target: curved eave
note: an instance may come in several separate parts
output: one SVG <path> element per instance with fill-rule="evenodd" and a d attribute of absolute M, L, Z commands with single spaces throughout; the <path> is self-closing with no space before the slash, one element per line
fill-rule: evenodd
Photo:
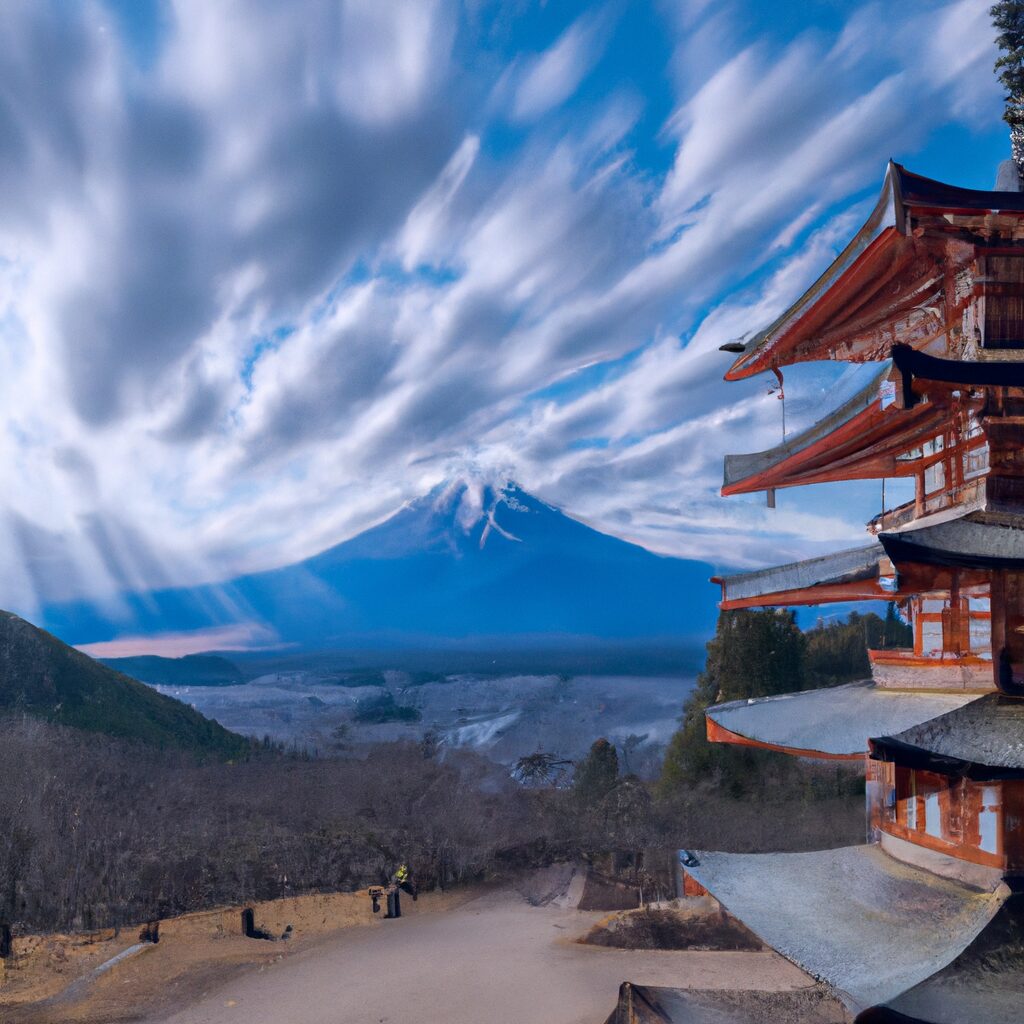
<path fill-rule="evenodd" d="M 1024 212 L 1024 192 L 977 190 L 950 185 L 909 171 L 901 165 L 891 162 L 890 166 L 898 177 L 898 187 L 902 205 L 913 213 L 933 212 L 946 214 L 1011 213 Z"/>
<path fill-rule="evenodd" d="M 891 591 L 880 583 L 880 559 L 884 557 L 884 551 L 876 542 L 862 547 L 833 553 L 802 561 L 729 576 L 716 576 L 711 579 L 722 587 L 720 606 L 723 610 L 757 607 L 778 607 L 792 605 L 811 605 L 859 600 L 891 599 Z"/>
<path fill-rule="evenodd" d="M 941 754 L 927 748 L 886 736 L 871 739 L 869 745 L 869 756 L 874 760 L 892 762 L 900 766 L 956 778 L 965 778 L 975 781 L 994 781 L 1024 778 L 1024 769 L 992 765 L 953 756 Z"/>
<path fill-rule="evenodd" d="M 1016 779 L 1024 777 L 1024 700 L 999 694 L 990 694 L 908 728 L 871 739 L 871 756 L 878 760 L 892 761 L 909 767 L 978 780 Z"/>
<path fill-rule="evenodd" d="M 733 854 L 685 850 L 684 869 L 731 913 L 782 955 L 847 996 L 855 1010 L 893 1000 L 955 961 L 994 918 L 1010 893 L 1005 885 L 986 893 L 896 861 L 873 845 L 802 853 Z"/>
<path fill-rule="evenodd" d="M 877 399 L 847 418 L 835 417 L 785 445 L 752 456 L 726 456 L 723 496 L 837 480 L 913 476 L 919 469 L 913 461 L 901 462 L 897 458 L 947 422 L 948 411 L 928 403 L 920 403 L 912 410 L 883 409 Z"/>
<path fill-rule="evenodd" d="M 931 526 L 881 533 L 878 538 L 887 555 L 895 562 L 913 562 L 926 565 L 973 569 L 1024 569 L 1024 523 L 1006 524 L 998 521 L 986 520 L 985 513 L 978 513 Z"/>
<path fill-rule="evenodd" d="M 730 730 L 718 724 L 711 716 L 706 715 L 706 734 L 709 742 L 718 743 L 726 743 L 760 749 L 769 750 L 793 756 L 815 759 L 829 760 L 860 761 L 867 754 L 867 750 L 850 753 L 835 753 L 809 748 L 794 747 L 752 738 Z"/>
<path fill-rule="evenodd" d="M 729 702 L 708 708 L 705 717 L 708 740 L 772 750 L 797 756 L 831 760 L 860 760 L 869 752 L 869 737 L 884 732 L 900 732 L 957 711 L 978 698 L 974 695 L 954 694 L 930 694 L 884 690 L 868 680 L 839 686 Z"/>
<path fill-rule="evenodd" d="M 875 259 L 899 240 L 903 219 L 896 167 L 890 160 L 879 198 L 868 219 L 840 255 L 803 295 L 772 324 L 749 341 L 744 350 L 725 374 L 725 380 L 737 380 L 754 375 L 774 365 L 772 357 L 777 349 L 784 347 L 789 336 L 826 294 L 837 288 L 855 288 L 861 278 L 867 276 Z"/>
<path fill-rule="evenodd" d="M 822 325 L 817 314 L 827 297 L 827 309 L 835 309 L 876 285 L 886 258 L 899 255 L 892 251 L 902 245 L 910 249 L 910 235 L 920 220 L 931 218 L 967 218 L 982 228 L 990 215 L 1007 214 L 1019 219 L 1024 210 L 1024 193 L 963 189 L 917 175 L 890 160 L 879 199 L 867 221 L 823 275 L 769 327 L 751 339 L 725 375 L 726 380 L 738 380 L 787 363 L 828 357 L 828 352 L 804 351 Z"/>
<path fill-rule="evenodd" d="M 745 598 L 724 599 L 719 602 L 719 608 L 724 611 L 757 608 L 801 607 L 864 601 L 892 601 L 896 592 L 883 587 L 876 578 L 843 583 L 819 584 L 804 588 L 773 592 Z M 719 582 L 718 578 L 713 578 L 713 582 Z"/>
<path fill-rule="evenodd" d="M 879 387 L 891 370 L 891 363 L 887 363 L 863 389 L 828 415 L 783 444 L 757 453 L 726 455 L 724 462 L 724 479 L 722 491 L 723 496 L 763 489 L 763 481 L 785 474 L 787 467 L 796 460 L 802 460 L 813 455 L 814 451 L 823 440 L 835 436 L 854 424 L 860 425 L 863 418 L 880 408 Z"/>

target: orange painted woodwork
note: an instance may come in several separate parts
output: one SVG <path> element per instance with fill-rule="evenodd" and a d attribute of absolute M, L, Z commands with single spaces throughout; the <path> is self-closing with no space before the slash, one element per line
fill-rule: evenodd
<path fill-rule="evenodd" d="M 828 481 L 878 478 L 884 476 L 911 476 L 919 469 L 915 463 L 897 464 L 897 456 L 920 445 L 937 434 L 948 419 L 946 411 L 926 403 L 899 415 L 903 418 L 894 424 L 892 413 L 882 411 L 876 401 L 863 412 L 820 440 L 769 468 L 742 480 L 723 486 L 721 493 L 725 496 L 759 491 L 771 487 L 781 488 Z"/>
<path fill-rule="evenodd" d="M 992 666 L 992 660 L 972 655 L 965 655 L 945 657 L 932 657 L 925 655 L 918 655 L 907 649 L 894 648 L 890 649 L 868 651 L 869 659 L 872 664 L 888 664 L 919 668 L 938 668 L 955 664 L 970 666 Z"/>
<path fill-rule="evenodd" d="M 776 338 L 751 360 L 741 357 L 725 375 L 725 380 L 738 380 L 786 362 L 795 362 L 794 350 L 813 343 L 832 326 L 852 320 L 865 321 L 865 312 L 875 305 L 883 316 L 892 307 L 892 300 L 884 297 L 886 284 L 891 288 L 893 279 L 906 269 L 909 255 L 907 242 L 893 226 L 883 230 L 817 301 L 782 335 Z M 819 341 L 817 347 L 823 354 L 818 358 L 828 358 L 829 342 Z M 879 290 L 884 294 L 880 303 Z"/>
<path fill-rule="evenodd" d="M 895 600 L 912 625 L 913 649 L 868 651 L 876 687 L 915 692 L 1002 693 L 1024 699 L 1024 548 L 1016 531 L 1024 530 L 1024 249 L 1024 195 L 973 193 L 916 176 L 890 163 L 881 195 L 866 223 L 814 285 L 772 325 L 752 338 L 725 375 L 737 380 L 806 361 L 891 362 L 853 397 L 810 429 L 769 451 L 727 460 L 723 496 L 852 479 L 905 478 L 914 482 L 913 499 L 896 508 L 884 507 L 867 528 L 878 540 L 878 563 L 873 546 L 774 574 L 722 582 L 722 610 L 810 605 L 857 600 Z M 876 840 L 882 832 L 970 863 L 1024 875 L 1024 778 L 983 781 L 941 774 L 956 759 L 923 758 L 895 742 L 885 747 L 896 761 L 866 761 L 868 834 Z M 829 755 L 813 750 L 783 747 L 737 734 L 707 717 L 707 739 L 815 758 L 853 761 L 863 755 Z M 994 774 L 1014 774 L 1014 759 L 1000 769 L 997 749 Z M 897 763 L 901 759 L 941 769 L 928 772 Z M 728 599 L 775 585 L 793 588 Z M 796 587 L 795 582 L 824 578 L 832 582 Z"/>
<path fill-rule="evenodd" d="M 1021 871 L 1024 864 L 1024 779 L 979 781 L 957 778 L 895 764 L 874 776 L 892 795 L 873 811 L 876 825 L 884 832 L 922 847 L 944 853 L 965 861 L 1006 871 Z"/>
<path fill-rule="evenodd" d="M 825 584 L 810 587 L 730 600 L 720 600 L 719 607 L 723 610 L 764 607 L 799 606 L 866 600 L 891 600 L 893 596 L 891 592 L 881 587 L 876 580 L 864 580 L 849 583 Z M 713 578 L 712 582 L 718 582 L 720 578 Z"/>
<path fill-rule="evenodd" d="M 708 890 L 687 872 L 683 870 L 683 895 L 686 897 L 699 897 L 708 895 Z"/>
<path fill-rule="evenodd" d="M 857 761 L 863 759 L 865 753 L 841 754 L 827 753 L 810 749 L 806 749 L 777 745 L 749 738 L 734 732 L 722 726 L 709 716 L 705 716 L 706 735 L 709 742 L 726 743 L 774 751 L 807 758 L 829 760 Z M 867 738 L 865 738 L 865 749 L 867 746 Z"/>

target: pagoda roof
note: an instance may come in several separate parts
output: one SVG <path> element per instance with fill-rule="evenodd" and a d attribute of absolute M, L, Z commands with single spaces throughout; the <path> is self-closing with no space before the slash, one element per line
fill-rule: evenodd
<path fill-rule="evenodd" d="M 708 732 L 711 739 L 769 748 L 808 757 L 858 759 L 868 753 L 870 736 L 900 732 L 956 710 L 977 699 L 976 695 L 957 693 L 921 693 L 881 689 L 870 680 L 840 686 L 730 702 L 709 707 L 706 714 L 711 723 Z"/>
<path fill-rule="evenodd" d="M 889 1002 L 946 967 L 962 953 L 994 917 L 1010 893 L 1004 884 L 992 892 L 983 892 L 893 859 L 875 846 L 858 846 L 807 853 L 736 854 L 698 851 L 680 853 L 687 872 L 765 942 L 819 980 L 827 982 L 858 1009 Z"/>
<path fill-rule="evenodd" d="M 910 767 L 981 780 L 1024 777 L 1024 699 L 991 693 L 896 733 L 883 735 L 871 740 L 872 754 L 876 759 L 893 760 Z"/>
<path fill-rule="evenodd" d="M 948 410 L 928 403 L 917 403 L 912 409 L 902 410 L 890 405 L 884 408 L 879 389 L 890 374 L 892 362 L 886 361 L 865 387 L 834 411 L 794 437 L 771 449 L 751 454 L 725 455 L 723 494 L 727 496 L 778 487 L 795 486 L 837 479 L 857 479 L 911 475 L 917 470 L 913 463 L 896 461 L 898 456 L 920 442 L 920 437 L 940 430 L 948 420 Z"/>
<path fill-rule="evenodd" d="M 925 1021 L 929 1024 L 971 1024 L 980 1020 L 988 1024 L 1019 1024 L 1021 1017 L 1021 999 L 1024 992 L 1024 897 L 1016 893 L 1006 901 L 993 919 L 957 959 L 928 979 L 885 1005 L 903 1016 L 897 1020 Z"/>
<path fill-rule="evenodd" d="M 903 528 L 879 534 L 878 540 L 891 560 L 933 565 L 966 568 L 1024 568 L 1024 519 L 1018 516 L 986 511 L 976 511 L 961 516 L 924 525 L 909 524 Z"/>
<path fill-rule="evenodd" d="M 629 1021 L 633 1024 L 750 1024 L 753 1020 L 785 1022 L 789 1024 L 822 1024 L 822 1021 L 835 1019 L 842 1010 L 825 986 L 819 985 L 776 991 L 753 989 L 687 989 L 626 983 L 620 987 L 617 1015 L 614 1011 L 608 1022 Z"/>
<path fill-rule="evenodd" d="M 917 175 L 890 160 L 879 198 L 864 225 L 821 277 L 772 324 L 749 340 L 725 376 L 731 381 L 794 362 L 834 357 L 836 347 L 843 349 L 838 358 L 876 359 L 888 356 L 893 332 L 877 332 L 878 324 L 896 321 L 905 322 L 928 315 L 924 311 L 941 287 L 942 270 L 935 255 L 914 235 L 919 220 L 930 215 L 972 217 L 976 221 L 991 213 L 1024 214 L 1024 193 L 963 189 Z M 932 324 L 932 333 L 941 333 L 942 325 Z M 922 340 L 928 337 L 927 328 L 921 328 Z"/>
<path fill-rule="evenodd" d="M 733 575 L 711 577 L 722 586 L 721 608 L 726 609 L 750 607 L 829 603 L 853 600 L 874 600 L 891 598 L 891 592 L 879 585 L 880 561 L 886 557 L 883 547 L 876 542 L 865 546 L 827 554 L 810 559 Z"/>

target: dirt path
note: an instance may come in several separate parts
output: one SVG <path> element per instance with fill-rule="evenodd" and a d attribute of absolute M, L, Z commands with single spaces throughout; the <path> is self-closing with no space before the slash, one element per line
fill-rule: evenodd
<path fill-rule="evenodd" d="M 146 1024 L 418 1024 L 480 1024 L 600 1024 L 613 1008 L 620 983 L 626 979 L 642 984 L 779 991 L 809 986 L 809 979 L 789 963 L 769 952 L 631 952 L 582 946 L 572 941 L 602 917 L 554 905 L 532 906 L 513 890 L 486 894 L 446 913 L 414 914 L 378 927 L 353 929 L 214 987 L 177 1012 L 145 1018 Z"/>

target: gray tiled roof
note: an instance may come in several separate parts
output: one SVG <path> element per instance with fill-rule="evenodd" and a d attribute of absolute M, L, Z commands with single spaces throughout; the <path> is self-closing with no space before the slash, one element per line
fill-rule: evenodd
<path fill-rule="evenodd" d="M 769 1021 L 790 1024 L 822 1024 L 846 1019 L 845 1013 L 824 986 L 810 986 L 780 991 L 763 991 L 755 989 L 683 989 L 627 983 L 621 986 L 617 1011 L 608 1019 L 608 1024 L 617 1024 L 621 1021 L 666 1024 L 751 1024 L 755 1021 Z"/>
<path fill-rule="evenodd" d="M 919 561 L 931 564 L 971 567 L 1024 567 L 1024 519 L 986 512 L 974 512 L 967 515 L 930 525 L 907 528 L 880 534 L 878 539 L 892 559 Z"/>
<path fill-rule="evenodd" d="M 741 600 L 794 589 L 801 589 L 817 585 L 870 579 L 878 576 L 879 560 L 885 553 L 881 546 L 876 542 L 865 546 L 841 551 L 798 562 L 722 577 L 724 600 Z"/>
<path fill-rule="evenodd" d="M 993 920 L 957 960 L 932 977 L 889 1003 L 890 1007 L 912 1018 L 940 1024 L 1020 1024 L 1024 1014 L 1024 896 L 1014 895 L 1006 902 Z"/>
<path fill-rule="evenodd" d="M 898 732 L 886 731 L 877 735 L 876 746 L 897 749 L 910 748 L 942 758 L 950 758 L 978 768 L 1008 769 L 1024 771 L 1024 699 L 992 693 L 972 701 L 962 706 Z"/>
<path fill-rule="evenodd" d="M 893 859 L 873 845 L 806 853 L 734 854 L 695 851 L 697 865 L 685 869 L 732 913 L 767 943 L 814 976 L 834 987 L 858 1009 L 890 1001 L 953 962 L 997 913 L 1009 892 L 1003 885 L 995 893 L 983 893 Z"/>
<path fill-rule="evenodd" d="M 711 707 L 707 713 L 717 724 L 749 739 L 777 746 L 836 755 L 849 755 L 868 752 L 868 737 L 899 732 L 955 710 L 977 699 L 976 695 L 903 692 L 881 689 L 868 680 L 835 687 L 732 702 Z"/>

